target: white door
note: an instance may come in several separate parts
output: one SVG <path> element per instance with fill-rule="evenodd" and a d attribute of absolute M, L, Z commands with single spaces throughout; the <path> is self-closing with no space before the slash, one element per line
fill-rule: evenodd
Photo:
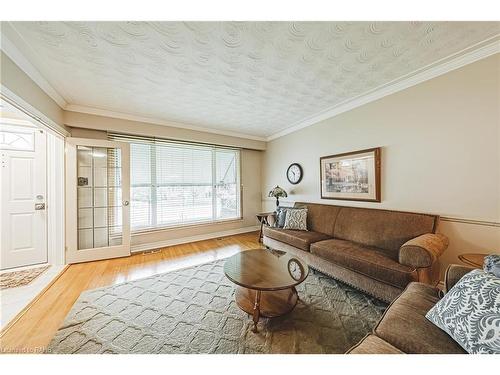
<path fill-rule="evenodd" d="M 66 259 L 67 263 L 73 263 L 118 257 L 130 255 L 129 191 L 130 187 L 129 144 L 125 143 L 99 140 L 76 138 L 66 138 Z"/>
<path fill-rule="evenodd" d="M 41 129 L 0 124 L 1 179 L 0 188 L 1 196 L 0 219 L 1 229 L 0 236 L 1 250 L 1 262 L 0 269 L 5 269 L 42 263 L 47 262 L 47 237 L 45 201 L 46 197 L 46 135 Z"/>

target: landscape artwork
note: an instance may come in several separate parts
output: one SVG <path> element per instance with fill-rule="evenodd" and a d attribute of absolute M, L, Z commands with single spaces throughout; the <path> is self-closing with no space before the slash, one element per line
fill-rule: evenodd
<path fill-rule="evenodd" d="M 327 199 L 359 200 L 380 202 L 380 148 L 374 148 L 372 149 L 364 150 L 340 154 L 320 157 L 321 176 L 321 198 Z"/>

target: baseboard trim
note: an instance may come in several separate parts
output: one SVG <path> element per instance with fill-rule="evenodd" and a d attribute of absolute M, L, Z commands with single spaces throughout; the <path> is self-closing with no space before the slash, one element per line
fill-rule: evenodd
<path fill-rule="evenodd" d="M 251 232 L 259 230 L 261 228 L 258 226 L 250 226 L 246 227 L 223 231 L 209 233 L 200 235 L 184 237 L 176 239 L 167 240 L 135 245 L 131 245 L 131 254 L 170 246 L 172 246 L 191 242 L 195 242 L 221 237 L 225 237 L 233 235 Z"/>

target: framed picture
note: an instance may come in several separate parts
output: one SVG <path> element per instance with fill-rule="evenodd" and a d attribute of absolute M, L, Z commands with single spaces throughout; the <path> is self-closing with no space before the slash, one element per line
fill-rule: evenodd
<path fill-rule="evenodd" d="M 373 148 L 369 149 L 335 155 L 325 156 L 320 158 L 320 169 L 321 199 L 351 200 L 381 202 L 380 185 L 381 157 L 381 148 Z"/>

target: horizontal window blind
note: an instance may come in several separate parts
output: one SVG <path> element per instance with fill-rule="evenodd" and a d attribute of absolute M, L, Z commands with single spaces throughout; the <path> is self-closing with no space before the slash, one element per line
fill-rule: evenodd
<path fill-rule="evenodd" d="M 130 142 L 131 180 L 131 226 L 133 230 L 141 230 L 241 218 L 240 192 L 240 150 L 210 145 L 173 141 L 158 138 L 140 137 L 111 133 L 107 135 L 111 140 Z"/>

